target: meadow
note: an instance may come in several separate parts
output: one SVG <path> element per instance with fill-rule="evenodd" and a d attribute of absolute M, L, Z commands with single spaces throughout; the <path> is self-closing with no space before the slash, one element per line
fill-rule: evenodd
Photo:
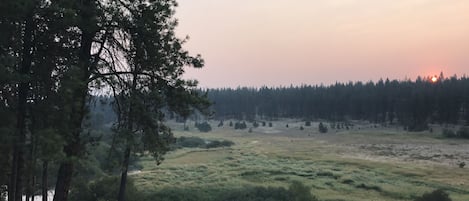
<path fill-rule="evenodd" d="M 329 129 L 328 133 L 318 133 L 318 121 L 309 126 L 304 126 L 305 121 L 293 120 L 272 121 L 273 127 L 261 126 L 248 130 L 236 130 L 229 126 L 227 120 L 222 127 L 217 127 L 218 122 L 210 121 L 213 131 L 206 133 L 200 132 L 190 124 L 189 131 L 184 131 L 182 124 L 170 122 L 176 136 L 195 136 L 209 140 L 229 140 L 234 142 L 234 146 L 214 149 L 194 148 L 185 148 L 170 152 L 161 165 L 157 166 L 151 158 L 142 158 L 140 162 L 144 169 L 130 173 L 131 177 L 140 191 L 159 191 L 163 194 L 171 192 L 188 200 L 200 200 L 213 199 L 221 195 L 241 189 L 256 187 L 288 187 L 293 181 L 298 181 L 311 188 L 311 193 L 322 201 L 403 201 L 412 200 L 425 193 L 438 189 L 444 189 L 454 201 L 469 201 L 469 167 L 460 168 L 459 163 L 469 161 L 469 140 L 441 138 L 441 128 L 432 125 L 432 131 L 418 132 L 408 132 L 399 127 L 375 125 L 362 122 L 354 122 L 354 126 L 348 129 Z"/>

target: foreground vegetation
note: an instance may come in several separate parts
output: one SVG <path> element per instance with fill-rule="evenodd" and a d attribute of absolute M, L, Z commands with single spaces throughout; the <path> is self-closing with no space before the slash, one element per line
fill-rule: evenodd
<path fill-rule="evenodd" d="M 288 189 L 292 182 L 299 182 L 310 188 L 310 192 L 320 200 L 339 201 L 385 200 L 406 201 L 415 200 L 424 194 L 440 189 L 448 193 L 452 200 L 463 201 L 469 199 L 467 168 L 459 168 L 456 164 L 436 161 L 418 156 L 406 160 L 390 154 L 384 161 L 378 153 L 362 156 L 366 151 L 354 146 L 355 143 L 372 144 L 400 144 L 412 146 L 417 143 L 435 146 L 458 143 L 454 145 L 464 148 L 468 144 L 441 138 L 440 134 L 424 133 L 415 134 L 389 129 L 377 128 L 321 134 L 314 125 L 302 131 L 297 128 L 303 122 L 275 122 L 272 129 L 260 127 L 250 133 L 246 130 L 236 130 L 228 126 L 216 128 L 211 133 L 203 133 L 179 130 L 176 134 L 180 136 L 196 136 L 211 139 L 225 139 L 236 143 L 230 147 L 214 149 L 187 148 L 178 150 L 169 154 L 164 164 L 157 166 L 148 158 L 142 158 L 141 164 L 143 168 L 141 172 L 131 175 L 137 188 L 143 192 L 156 191 L 161 198 L 175 196 L 173 200 L 198 200 L 193 198 L 200 198 L 204 200 L 219 200 L 224 195 L 235 192 L 258 187 L 273 188 L 281 187 Z M 289 123 L 290 128 L 283 127 Z"/>
<path fill-rule="evenodd" d="M 174 17 L 177 2 L 173 0 L 83 0 L 77 1 L 17 0 L 0 2 L 0 79 L 0 173 L 0 199 L 4 199 L 7 193 L 9 201 L 21 201 L 24 195 L 28 201 L 40 190 L 43 197 L 48 197 L 48 189 L 54 189 L 54 201 L 67 201 L 70 193 L 76 193 L 82 178 L 93 178 L 100 170 L 92 170 L 83 163 L 96 164 L 88 159 L 93 146 L 99 145 L 109 152 L 108 159 L 114 162 L 108 164 L 111 174 L 121 173 L 119 190 L 115 197 L 119 201 L 124 200 L 129 167 L 134 154 L 149 154 L 158 162 L 162 161 L 164 153 L 169 151 L 169 144 L 174 141 L 171 131 L 164 123 L 166 113 L 177 114 L 186 119 L 194 110 L 205 114 L 209 101 L 197 91 L 197 81 L 184 79 L 183 74 L 188 67 L 200 68 L 205 64 L 200 55 L 192 55 L 182 47 L 187 39 L 177 37 L 175 31 L 178 22 Z M 94 104 L 92 94 L 105 94 L 114 98 L 111 104 L 116 117 L 106 135 L 107 141 L 101 140 L 103 136 L 90 126 L 89 115 L 90 107 Z"/>

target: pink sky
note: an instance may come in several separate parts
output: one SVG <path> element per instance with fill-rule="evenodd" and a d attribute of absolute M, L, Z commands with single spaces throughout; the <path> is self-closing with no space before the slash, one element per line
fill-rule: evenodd
<path fill-rule="evenodd" d="M 427 76 L 437 74 L 441 71 L 447 76 L 469 74 L 469 2 L 464 0 L 241 0 L 180 0 L 176 15 L 180 23 L 177 31 L 180 36 L 190 35 L 190 39 L 185 47 L 193 54 L 201 53 L 207 64 L 203 69 L 188 70 L 185 77 L 198 79 L 201 87 L 274 86 L 284 86 L 306 84 L 329 84 L 338 82 L 376 80 L 387 77 L 394 79 L 414 78 L 418 75 Z"/>

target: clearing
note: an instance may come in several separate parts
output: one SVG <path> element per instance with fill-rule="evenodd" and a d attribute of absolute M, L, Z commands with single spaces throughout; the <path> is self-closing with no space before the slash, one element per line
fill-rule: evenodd
<path fill-rule="evenodd" d="M 312 188 L 310 192 L 322 200 L 333 201 L 345 200 L 350 201 L 408 201 L 426 192 L 441 188 L 448 192 L 454 201 L 469 201 L 469 167 L 461 168 L 457 165 L 461 162 L 469 163 L 469 140 L 445 139 L 440 137 L 440 131 L 436 127 L 433 132 L 409 133 L 397 127 L 384 127 L 358 123 L 351 129 L 330 129 L 328 133 L 322 134 L 318 133 L 318 122 L 313 123 L 309 128 L 303 122 L 293 120 L 273 121 L 273 127 L 264 127 L 254 128 L 252 134 L 245 130 L 235 130 L 227 124 L 220 128 L 216 127 L 218 122 L 211 122 L 213 132 L 201 133 L 191 126 L 191 131 L 182 131 L 182 125 L 172 123 L 176 136 L 196 136 L 206 139 L 231 140 L 237 144 L 228 148 L 206 149 L 182 149 L 169 153 L 161 166 L 157 166 L 150 158 L 142 158 L 143 171 L 130 175 L 135 180 L 136 186 L 143 190 L 174 189 L 196 190 L 210 194 L 248 186 L 288 186 L 291 181 L 300 181 Z M 300 130 L 301 125 L 305 130 Z"/>

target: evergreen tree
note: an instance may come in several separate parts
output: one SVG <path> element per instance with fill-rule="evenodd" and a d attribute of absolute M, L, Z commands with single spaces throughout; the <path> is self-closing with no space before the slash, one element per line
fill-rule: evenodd
<path fill-rule="evenodd" d="M 327 133 L 328 131 L 327 125 L 326 127 L 321 121 L 319 124 L 319 127 L 318 128 L 320 133 Z"/>

